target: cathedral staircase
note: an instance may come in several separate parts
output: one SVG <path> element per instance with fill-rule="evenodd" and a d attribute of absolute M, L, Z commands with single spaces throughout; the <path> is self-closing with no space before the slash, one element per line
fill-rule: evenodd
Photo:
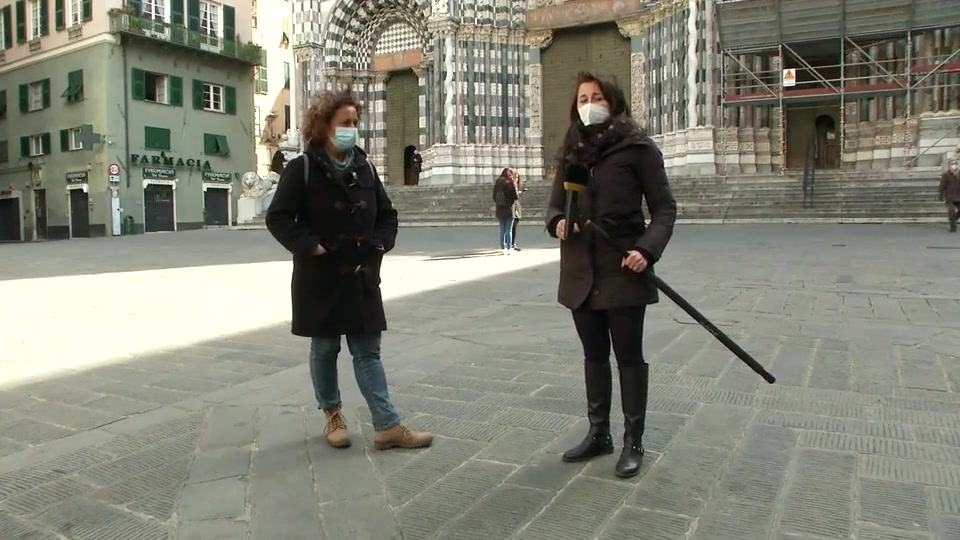
<path fill-rule="evenodd" d="M 671 186 L 679 206 L 679 221 L 691 223 L 796 223 L 813 222 L 836 223 L 897 223 L 940 222 L 946 219 L 943 203 L 939 201 L 937 191 L 940 174 L 936 171 L 817 171 L 813 187 L 804 199 L 802 173 L 783 176 L 770 174 L 700 177 L 672 177 Z M 495 222 L 491 183 L 487 185 L 388 187 L 388 192 L 399 213 L 401 226 L 448 226 L 489 225 Z M 544 182 L 527 184 L 523 197 L 523 220 L 527 223 L 542 223 L 549 196 L 550 186 Z M 264 228 L 261 217 L 237 228 Z"/>
<path fill-rule="evenodd" d="M 783 176 L 769 174 L 702 177 L 673 177 L 670 184 L 678 203 L 680 220 L 693 223 L 806 222 L 846 223 L 937 222 L 945 219 L 943 205 L 937 198 L 939 174 L 935 171 L 818 171 L 805 203 L 802 174 Z M 489 224 L 495 220 L 491 197 L 492 184 L 487 185 L 392 187 L 388 190 L 404 226 L 444 226 Z M 551 186 L 544 183 L 527 185 L 523 198 L 523 218 L 527 223 L 542 221 Z"/>

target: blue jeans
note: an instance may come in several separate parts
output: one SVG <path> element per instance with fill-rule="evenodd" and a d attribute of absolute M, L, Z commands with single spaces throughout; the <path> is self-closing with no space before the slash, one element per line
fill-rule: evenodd
<path fill-rule="evenodd" d="M 511 216 L 506 218 L 498 218 L 499 230 L 499 243 L 501 249 L 511 249 L 513 246 L 513 219 Z"/>
<path fill-rule="evenodd" d="M 348 348 L 353 358 L 354 372 L 358 386 L 370 409 L 375 430 L 381 431 L 399 424 L 401 419 L 389 396 L 387 381 L 381 361 L 381 333 L 365 335 L 346 335 Z M 311 341 L 309 364 L 315 395 L 320 408 L 324 410 L 330 410 L 342 405 L 338 381 L 337 359 L 341 350 L 341 337 L 314 337 Z"/>

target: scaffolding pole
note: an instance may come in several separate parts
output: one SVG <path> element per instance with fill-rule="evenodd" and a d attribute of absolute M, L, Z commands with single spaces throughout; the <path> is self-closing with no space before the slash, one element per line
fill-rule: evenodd
<path fill-rule="evenodd" d="M 727 127 L 726 90 L 726 54 L 722 51 L 720 59 L 720 85 L 721 91 L 720 100 L 721 106 L 720 115 L 721 137 L 721 162 L 720 164 L 721 176 L 727 176 L 727 156 L 728 152 L 727 143 Z"/>
<path fill-rule="evenodd" d="M 786 112 L 784 108 L 784 99 L 783 72 L 785 65 L 783 51 L 783 43 L 778 43 L 778 52 L 781 71 L 779 79 L 778 92 L 778 97 L 780 149 L 780 176 L 786 176 L 787 171 L 786 162 L 787 152 L 786 116 Z"/>
<path fill-rule="evenodd" d="M 845 44 L 846 36 L 840 38 L 840 81 L 841 79 L 840 92 L 839 121 L 839 162 L 837 165 L 838 170 L 843 168 L 845 145 L 845 125 L 846 85 L 842 83 L 845 81 L 846 59 L 846 48 Z"/>
<path fill-rule="evenodd" d="M 914 161 L 911 156 L 913 144 L 913 135 L 910 129 L 913 108 L 914 92 L 909 89 L 906 95 L 905 112 L 905 119 L 907 136 L 904 141 L 904 169 L 912 169 Z M 907 83 L 909 86 L 911 82 L 911 73 L 913 58 L 914 41 L 913 39 L 912 30 L 908 30 L 907 33 L 904 70 Z"/>

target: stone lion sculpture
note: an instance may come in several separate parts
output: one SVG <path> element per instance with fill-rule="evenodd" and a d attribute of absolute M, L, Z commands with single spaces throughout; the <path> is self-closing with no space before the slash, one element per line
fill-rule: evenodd
<path fill-rule="evenodd" d="M 270 172 L 263 176 L 251 171 L 244 174 L 241 179 L 241 184 L 243 191 L 242 197 L 256 198 L 263 196 L 276 189 L 276 185 L 279 181 L 280 175 L 274 172 Z"/>

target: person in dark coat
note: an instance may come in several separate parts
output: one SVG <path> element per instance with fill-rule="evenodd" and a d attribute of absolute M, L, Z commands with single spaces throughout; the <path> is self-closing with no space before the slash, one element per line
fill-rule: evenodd
<path fill-rule="evenodd" d="M 643 272 L 659 260 L 671 237 L 678 208 L 670 190 L 660 150 L 633 120 L 622 89 L 615 81 L 585 73 L 579 74 L 576 95 L 570 109 L 570 125 L 560 152 L 558 167 L 546 215 L 548 234 L 561 239 L 560 258 L 559 302 L 572 311 L 574 323 L 583 348 L 589 431 L 583 442 L 563 454 L 563 461 L 578 462 L 614 452 L 610 423 L 612 376 L 609 360 L 611 344 L 618 364 L 625 426 L 622 452 L 614 470 L 618 477 L 631 477 L 639 473 L 643 453 L 642 438 L 644 432 L 649 374 L 641 346 L 646 306 L 658 302 L 658 290 Z M 630 255 L 624 258 L 589 229 L 574 226 L 569 237 L 565 235 L 566 218 L 564 214 L 564 173 L 573 166 L 581 166 L 590 171 L 588 187 L 579 197 L 579 215 L 602 226 Z M 643 211 L 644 199 L 651 215 L 649 225 L 645 221 Z"/>
<path fill-rule="evenodd" d="M 949 228 L 950 232 L 957 232 L 958 215 L 960 215 L 960 168 L 956 159 L 952 159 L 949 163 L 949 168 L 941 177 L 939 189 L 941 199 L 944 200 L 947 208 Z"/>
<path fill-rule="evenodd" d="M 304 154 L 291 160 L 284 169 L 266 216 L 267 227 L 276 240 L 293 254 L 292 295 L 292 334 L 311 338 L 309 365 L 316 398 L 327 419 L 325 434 L 330 445 L 341 448 L 351 445 L 339 392 L 337 362 L 343 335 L 351 354 L 357 382 L 370 410 L 375 431 L 374 444 L 377 449 L 423 447 L 433 442 L 431 434 L 406 429 L 390 397 L 381 357 L 381 334 L 387 327 L 380 287 L 380 272 L 383 256 L 393 248 L 398 231 L 398 216 L 374 167 L 357 144 L 360 104 L 349 90 L 341 93 L 326 92 L 313 100 L 304 119 L 303 132 L 307 144 Z"/>
<path fill-rule="evenodd" d="M 493 199 L 495 206 L 495 214 L 498 221 L 499 233 L 499 246 L 504 256 L 512 254 L 513 243 L 512 234 L 514 217 L 513 212 L 514 203 L 518 200 L 517 188 L 510 169 L 505 167 L 495 182 L 493 192 Z"/>

